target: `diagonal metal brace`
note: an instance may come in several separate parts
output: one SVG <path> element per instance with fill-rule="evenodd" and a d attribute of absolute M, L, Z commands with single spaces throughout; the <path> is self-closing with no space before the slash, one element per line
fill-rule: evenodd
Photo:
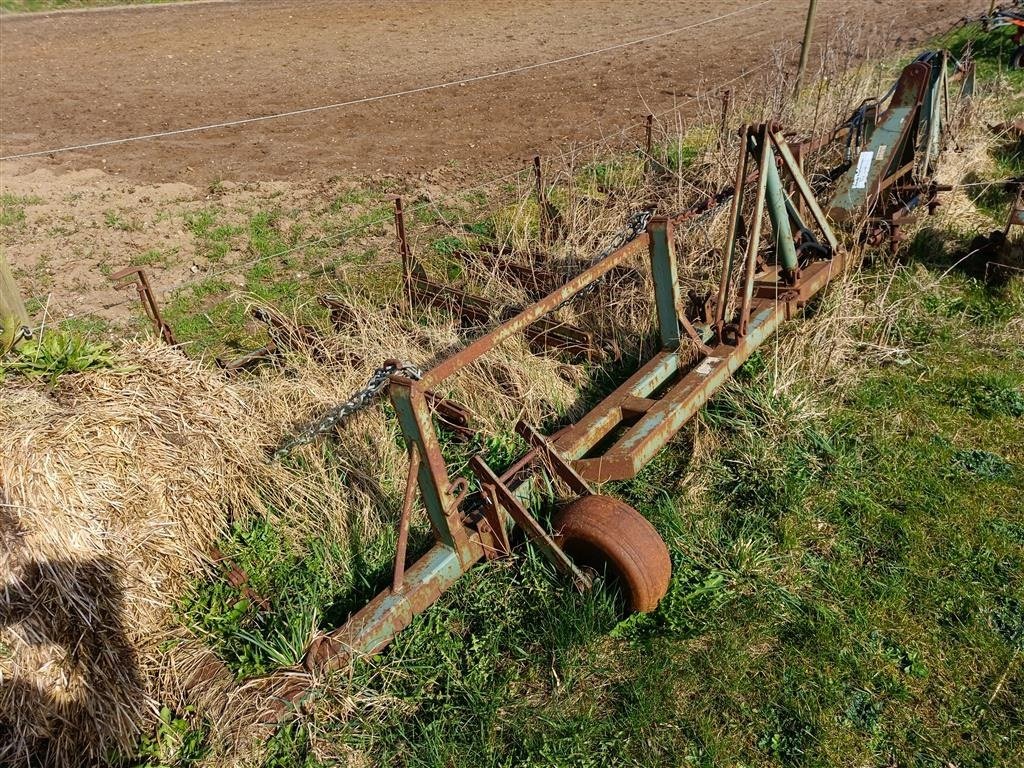
<path fill-rule="evenodd" d="M 578 568 L 516 496 L 502 481 L 478 454 L 471 458 L 469 466 L 487 493 L 493 493 L 493 496 L 509 515 L 526 533 L 533 542 L 559 571 L 570 576 L 576 586 L 582 590 L 588 589 L 591 585 L 591 580 L 583 571 Z"/>

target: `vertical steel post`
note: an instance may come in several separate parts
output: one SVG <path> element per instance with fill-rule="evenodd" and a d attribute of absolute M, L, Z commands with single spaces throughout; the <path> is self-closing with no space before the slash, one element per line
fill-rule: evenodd
<path fill-rule="evenodd" d="M 763 172 L 771 156 L 767 134 L 767 126 L 762 126 L 759 132 L 760 143 L 759 180 L 754 212 L 747 248 L 744 274 L 743 295 L 739 323 L 739 332 L 741 336 L 746 335 L 753 295 L 753 286 L 762 227 L 769 175 Z"/>
<path fill-rule="evenodd" d="M 420 461 L 418 448 L 413 443 L 409 450 L 409 464 L 406 488 L 398 525 L 396 549 L 392 587 L 392 591 L 396 593 L 400 592 L 404 586 L 405 562 L 406 558 L 412 508 L 415 501 L 415 494 L 417 486 Z"/>
<path fill-rule="evenodd" d="M 809 55 L 809 51 L 813 35 L 813 30 L 817 4 L 817 0 L 810 0 L 804 34 L 798 70 L 794 90 L 794 95 L 798 94 L 802 86 L 802 81 L 804 77 Z"/>
<path fill-rule="evenodd" d="M 741 131 L 740 158 L 734 183 L 734 190 L 730 214 L 730 224 L 723 256 L 723 268 L 716 307 L 715 324 L 719 338 L 721 338 L 729 294 L 734 257 L 742 216 L 742 206 L 744 197 L 749 155 L 748 144 L 749 126 L 744 125 Z"/>
<path fill-rule="evenodd" d="M 935 73 L 926 97 L 924 109 L 928 114 L 928 131 L 927 135 L 924 160 L 921 170 L 926 176 L 930 173 L 933 160 L 938 157 L 941 147 L 941 128 L 946 105 L 947 85 L 948 52 L 943 51 L 938 64 L 941 69 Z M 932 62 L 933 71 L 937 65 Z"/>
<path fill-rule="evenodd" d="M 539 154 L 534 156 L 533 161 L 535 178 L 536 194 L 538 209 L 540 235 L 542 243 L 547 244 L 549 236 L 549 228 L 547 200 L 543 182 L 541 159 Z"/>
<path fill-rule="evenodd" d="M 761 157 L 767 159 L 759 169 L 761 174 L 767 177 L 766 196 L 769 217 L 772 223 L 776 256 L 784 269 L 791 274 L 795 274 L 798 265 L 792 229 L 787 208 L 786 194 L 778 170 L 775 155 L 769 143 L 766 152 L 761 152 L 760 142 L 768 142 L 768 133 L 766 127 L 758 135 L 755 142 L 755 136 L 750 137 L 751 152 L 759 152 Z"/>
<path fill-rule="evenodd" d="M 680 330 L 678 312 L 680 297 L 671 221 L 668 217 L 660 216 L 652 219 L 647 230 L 650 235 L 649 248 L 659 331 L 663 349 L 677 349 L 680 341 Z"/>
<path fill-rule="evenodd" d="M 725 89 L 722 94 L 722 102 L 721 117 L 720 132 L 721 140 L 724 142 L 727 133 L 732 101 L 732 89 Z"/>
<path fill-rule="evenodd" d="M 466 565 L 474 560 L 468 548 L 468 534 L 461 522 L 458 504 L 432 420 L 430 409 L 422 392 L 415 382 L 393 375 L 390 386 L 390 393 L 406 443 L 415 447 L 420 458 L 418 469 L 418 482 L 422 498 L 436 535 L 441 543 L 454 549 Z"/>
<path fill-rule="evenodd" d="M 411 312 L 413 305 L 413 296 L 412 283 L 413 267 L 410 248 L 408 242 L 405 227 L 403 203 L 401 196 L 397 196 L 394 202 L 395 208 L 394 219 L 403 271 L 403 285 L 407 306 Z"/>

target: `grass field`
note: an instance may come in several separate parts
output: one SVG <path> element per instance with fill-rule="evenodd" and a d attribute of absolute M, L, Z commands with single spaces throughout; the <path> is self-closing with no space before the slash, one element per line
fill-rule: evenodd
<path fill-rule="evenodd" d="M 623 620 L 618 596 L 606 588 L 579 595 L 558 580 L 537 553 L 476 568 L 380 656 L 359 664 L 348 682 L 331 688 L 311 715 L 281 729 L 272 740 L 267 766 L 307 766 L 361 755 L 369 764 L 422 766 L 807 765 L 1008 766 L 1024 761 L 1021 653 L 1024 648 L 1024 292 L 1020 279 L 989 289 L 955 268 L 971 234 L 948 222 L 927 225 L 893 257 L 879 258 L 858 275 L 846 312 L 882 305 L 846 327 L 865 362 L 841 374 L 814 375 L 820 360 L 780 360 L 776 341 L 757 354 L 696 422 L 634 480 L 604 488 L 630 502 L 656 524 L 672 552 L 674 572 L 669 595 L 654 614 Z M 222 547 L 253 575 L 255 588 L 276 606 L 254 635 L 236 589 L 212 581 L 181 607 L 183 619 L 207 634 L 240 678 L 298 661 L 311 625 L 334 626 L 377 590 L 388 571 L 392 543 L 385 537 L 343 548 L 315 538 L 297 544 L 261 520 L 240 528 Z M 204 753 L 202 725 L 168 715 L 168 727 L 147 748 L 154 757 L 176 751 L 179 760 Z M 1021 154 L 1001 149 L 996 167 L 1004 174 L 1024 173 Z M 995 190 L 977 201 L 995 217 L 1005 214 L 1008 197 Z M 838 311 L 826 297 L 802 325 Z M 994 79 L 998 48 L 981 71 Z M 331 575 L 355 572 L 358 582 Z M 1008 92 L 1024 85 L 1016 74 Z"/>
<path fill-rule="evenodd" d="M 619 623 L 616 597 L 605 590 L 582 596 L 558 582 L 538 557 L 476 568 L 380 657 L 359 665 L 347 690 L 355 702 L 342 718 L 306 721 L 279 733 L 269 765 L 312 765 L 309 737 L 372 756 L 376 765 L 514 766 L 531 765 L 1013 765 L 1024 756 L 1020 658 L 1024 640 L 1024 355 L 1019 339 L 1024 296 L 1019 283 L 1005 294 L 991 294 L 964 277 L 942 276 L 951 261 L 929 249 L 927 260 L 900 267 L 879 264 L 873 272 L 900 308 L 893 329 L 905 342 L 898 363 L 875 367 L 833 401 L 820 396 L 821 381 L 781 382 L 769 349 L 746 365 L 736 385 L 716 400 L 697 425 L 633 481 L 612 489 L 652 519 L 670 546 L 675 569 L 670 594 L 654 614 Z M 239 533 L 232 544 L 276 607 L 275 650 L 296 661 L 302 645 L 288 649 L 289 629 L 317 610 L 327 622 L 343 617 L 386 573 L 388 548 L 362 553 L 366 582 L 341 591 L 329 578 L 333 565 L 354 555 L 313 539 L 295 551 L 259 523 Z M 221 650 L 243 676 L 273 666 L 275 654 L 232 629 L 237 596 L 221 584 L 186 611 L 223 640 Z M 700 460 L 692 460 L 695 439 L 702 447 Z"/>
<path fill-rule="evenodd" d="M 975 231 L 939 216 L 894 253 L 881 252 L 756 354 L 702 414 L 634 480 L 605 486 L 654 522 L 672 552 L 673 576 L 668 596 L 653 614 L 623 619 L 621 600 L 611 587 L 577 594 L 527 545 L 519 558 L 477 566 L 384 652 L 323 687 L 303 715 L 275 731 L 261 764 L 281 768 L 328 765 L 487 766 L 1004 766 L 1024 764 L 1024 370 L 1024 284 L 1019 277 L 994 288 L 964 274 L 957 265 Z M 251 576 L 251 589 L 269 599 L 271 610 L 257 615 L 240 591 L 219 578 L 201 583 L 176 607 L 182 623 L 204 637 L 240 680 L 299 663 L 313 628 L 336 626 L 386 583 L 394 547 L 390 535 L 361 535 L 357 524 L 346 544 L 281 529 L 273 519 L 240 522 L 219 547 Z M 212 750 L 201 715 L 163 710 L 161 727 L 141 741 L 137 754 L 113 760 L 122 766 L 200 765 Z M 166 312 L 194 353 L 222 345 L 214 326 L 236 333 L 245 320 L 239 304 L 219 301 L 227 286 L 214 285 L 179 296 Z M 276 252 L 297 240 L 257 214 L 237 228 L 201 211 L 185 223 L 212 261 L 223 258 L 229 240 L 246 237 L 252 253 Z M 1001 72 L 1006 40 L 982 45 L 981 76 L 1009 116 L 1021 111 L 1024 76 Z M 246 289 L 268 302 L 295 302 L 303 287 L 271 270 L 245 275 Z M 993 177 L 1024 174 L 1024 156 L 1011 146 L 992 144 Z M 995 222 L 1008 211 L 1009 196 L 995 185 L 977 196 L 974 207 Z M 511 459 L 516 447 L 499 436 L 480 446 L 497 459 Z M 836 370 L 832 339 L 857 351 L 850 364 Z M 430 533 L 419 528 L 410 549 L 420 549 Z M 387 218 L 387 210 L 370 206 L 364 215 Z"/>

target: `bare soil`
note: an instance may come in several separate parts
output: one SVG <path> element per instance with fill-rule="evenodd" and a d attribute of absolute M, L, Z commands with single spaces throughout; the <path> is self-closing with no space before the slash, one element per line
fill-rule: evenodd
<path fill-rule="evenodd" d="M 384 177 L 409 189 L 456 189 L 522 166 L 531 155 L 601 138 L 770 60 L 781 41 L 791 45 L 800 38 L 808 0 L 777 0 L 762 8 L 655 41 L 528 72 L 372 103 L 225 129 L 0 163 L 0 186 L 6 209 L 0 240 L 25 295 L 57 316 L 95 311 L 108 319 L 124 315 L 126 294 L 112 288 L 110 272 L 128 264 L 145 264 L 158 290 L 201 278 L 247 258 L 244 237 L 229 238 L 230 251 L 213 264 L 188 222 L 198 211 L 213 210 L 219 225 L 242 227 L 256 211 L 285 210 L 283 221 L 315 236 L 324 223 L 338 228 L 362 213 L 360 206 L 329 207 L 351 187 L 374 188 Z M 411 0 L 232 0 L 12 16 L 0 18 L 0 156 L 292 110 L 401 90 L 527 65 L 652 35 L 748 7 L 753 0 L 604 0 L 428 3 Z M 921 41 L 975 8 L 951 0 L 821 0 L 818 39 L 839 27 L 877 37 L 880 46 Z M 756 78 L 735 87 L 757 88 Z"/>
<path fill-rule="evenodd" d="M 244 118 L 393 92 L 568 56 L 698 22 L 753 5 L 749 0 L 604 0 L 430 3 L 413 0 L 264 0 L 109 9 L 91 13 L 54 13 L 4 17 L 1 22 L 3 79 L 0 83 L 0 154 L 6 155 Z M 206 183 L 215 177 L 236 180 L 294 180 L 382 170 L 399 174 L 450 165 L 470 170 L 523 161 L 531 152 L 599 136 L 652 110 L 663 110 L 706 84 L 722 82 L 767 59 L 776 43 L 799 41 L 808 0 L 776 0 L 771 5 L 655 41 L 525 73 L 373 103 L 244 126 L 3 164 L 5 175 L 44 166 L 72 170 L 96 167 L 140 181 Z M 844 17 L 917 40 L 950 24 L 972 8 L 953 0 L 824 0 L 818 5 L 821 33 Z"/>

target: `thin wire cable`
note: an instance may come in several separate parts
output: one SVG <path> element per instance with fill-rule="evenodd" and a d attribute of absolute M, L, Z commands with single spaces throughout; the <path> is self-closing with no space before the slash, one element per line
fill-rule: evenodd
<path fill-rule="evenodd" d="M 160 291 L 163 296 L 186 289 L 191 286 L 250 268 L 269 260 L 285 257 L 295 252 L 325 244 L 333 240 L 340 239 L 355 232 L 389 221 L 393 216 L 389 214 L 334 233 L 293 245 L 286 249 L 233 265 Z M 799 44 L 791 44 L 762 62 L 711 88 L 652 115 L 656 119 L 681 110 L 699 100 L 719 92 L 731 85 L 748 77 L 773 61 L 777 55 L 784 55 L 799 47 Z M 472 187 L 456 190 L 433 201 L 428 200 L 405 209 L 408 215 L 441 202 L 446 201 L 514 179 L 532 171 L 532 166 L 528 166 Z M 619 136 L 624 136 L 644 124 L 645 120 L 633 122 L 599 138 L 574 148 L 576 152 L 585 151 Z M 92 310 L 63 316 L 56 321 L 62 322 L 95 314 Z M 133 295 L 102 308 L 108 310 L 131 303 L 135 299 Z M 40 301 L 45 297 L 40 296 L 36 299 Z"/>
<path fill-rule="evenodd" d="M 49 149 L 2 156 L 0 161 L 20 159 L 156 139 L 199 132 L 241 126 L 266 121 L 297 116 L 364 104 L 509 76 L 566 63 L 646 43 L 712 24 L 776 2 L 776 0 L 761 0 L 755 4 L 715 17 L 640 38 L 551 60 L 445 82 L 319 106 L 204 125 L 120 138 L 103 140 Z"/>

